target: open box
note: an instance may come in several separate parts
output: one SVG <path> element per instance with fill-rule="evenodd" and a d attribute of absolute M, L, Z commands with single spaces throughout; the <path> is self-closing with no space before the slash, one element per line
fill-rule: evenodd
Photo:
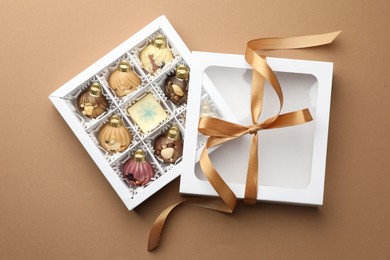
<path fill-rule="evenodd" d="M 275 72 L 281 84 L 284 96 L 284 104 L 282 113 L 309 108 L 314 120 L 306 124 L 290 127 L 268 130 L 259 132 L 259 175 L 258 200 L 263 201 L 312 205 L 322 205 L 323 197 L 328 129 L 333 63 L 275 58 L 267 58 L 267 63 Z M 198 133 L 197 127 L 200 114 L 222 118 L 227 121 L 251 126 L 250 101 L 252 68 L 245 60 L 244 56 L 198 52 L 193 52 L 186 129 L 186 135 L 180 189 L 180 193 L 210 196 L 217 196 L 217 194 L 205 177 L 198 163 L 206 138 Z M 251 136 L 247 135 L 222 145 L 213 150 L 210 158 L 219 173 L 239 199 L 244 197 L 246 175 L 250 142 Z M 277 113 L 279 101 L 272 89 L 266 82 L 263 109 L 259 122 Z"/>
<path fill-rule="evenodd" d="M 148 25 L 54 92 L 49 97 L 65 120 L 129 210 L 134 208 L 180 174 L 180 166 L 182 159 L 180 158 L 171 164 L 166 164 L 156 156 L 152 142 L 161 134 L 166 133 L 170 126 L 177 125 L 184 140 L 186 135 L 184 127 L 187 109 L 187 104 L 175 105 L 168 99 L 163 90 L 166 78 L 173 75 L 178 65 L 183 64 L 190 68 L 190 52 L 186 46 L 164 15 Z M 149 93 L 161 107 L 166 114 L 166 118 L 160 121 L 152 130 L 143 132 L 126 110 Z M 128 147 L 123 151 L 112 153 L 107 152 L 98 140 L 102 127 L 114 114 L 118 116 L 127 130 L 132 135 L 132 140 Z M 150 182 L 144 186 L 137 186 L 129 184 L 122 172 L 125 162 L 134 155 L 137 149 L 143 150 L 154 171 L 154 175 Z M 101 85 L 102 92 L 108 103 L 108 109 L 96 118 L 90 119 L 84 116 L 77 108 L 78 96 L 94 83 Z M 143 66 L 140 59 L 140 52 L 158 36 L 163 35 L 166 40 L 167 47 L 173 56 L 169 62 L 164 63 L 153 73 L 149 73 Z M 110 87 L 109 78 L 123 60 L 126 60 L 131 69 L 139 78 L 140 82 L 134 91 L 122 97 Z"/>

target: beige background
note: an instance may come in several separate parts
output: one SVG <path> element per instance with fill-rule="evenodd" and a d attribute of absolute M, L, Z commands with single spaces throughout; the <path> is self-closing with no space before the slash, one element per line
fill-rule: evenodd
<path fill-rule="evenodd" d="M 28 1 L 0 0 L 0 60 L 1 98 L 0 125 L 2 139 L 0 153 L 0 259 L 141 259 L 145 258 L 178 259 L 334 259 L 390 259 L 390 162 L 390 78 L 389 73 L 390 1 L 343 1 L 339 0 L 269 1 L 154 1 Z M 244 53 L 246 40 L 267 36 L 284 36 L 320 33 L 341 29 L 345 30 L 333 46 L 303 51 L 272 53 L 277 56 L 330 61 L 335 61 L 325 193 L 325 205 L 319 209 L 302 207 L 261 203 L 251 208 L 240 205 L 233 216 L 184 206 L 168 222 L 160 248 L 152 253 L 145 251 L 150 227 L 158 213 L 167 206 L 184 198 L 178 194 L 179 180 L 174 181 L 133 211 L 129 212 L 48 99 L 48 95 L 161 14 L 165 14 L 191 50 L 233 53 Z"/>

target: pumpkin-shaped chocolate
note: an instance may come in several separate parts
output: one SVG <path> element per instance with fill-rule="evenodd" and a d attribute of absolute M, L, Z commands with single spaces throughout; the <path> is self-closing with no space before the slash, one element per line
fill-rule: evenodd
<path fill-rule="evenodd" d="M 136 90 L 137 88 L 141 83 L 141 81 L 139 77 L 135 74 L 127 60 L 122 60 L 119 64 L 117 69 L 111 73 L 111 74 L 108 81 L 109 81 L 109 85 L 110 87 L 115 93 L 118 97 L 122 97 Z"/>
<path fill-rule="evenodd" d="M 143 150 L 138 148 L 134 154 L 133 158 L 129 159 L 124 165 L 123 170 L 123 175 L 128 183 L 134 186 L 141 186 L 145 185 L 150 182 L 151 179 L 154 175 L 154 170 L 151 164 L 147 159 Z"/>
<path fill-rule="evenodd" d="M 119 116 L 115 115 L 110 117 L 109 121 L 102 126 L 99 133 L 99 142 L 102 147 L 110 153 L 114 153 L 121 152 L 128 148 L 132 140 L 132 136 L 128 130 L 124 125 L 122 121 Z"/>

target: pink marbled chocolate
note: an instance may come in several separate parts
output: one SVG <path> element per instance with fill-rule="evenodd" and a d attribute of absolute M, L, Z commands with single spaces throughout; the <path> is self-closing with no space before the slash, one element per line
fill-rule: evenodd
<path fill-rule="evenodd" d="M 128 182 L 130 184 L 134 186 L 141 186 L 145 185 L 150 182 L 151 179 L 154 175 L 154 170 L 150 162 L 146 160 L 146 161 L 142 162 L 138 162 L 133 159 L 129 159 L 125 164 L 123 168 L 123 174 Z"/>

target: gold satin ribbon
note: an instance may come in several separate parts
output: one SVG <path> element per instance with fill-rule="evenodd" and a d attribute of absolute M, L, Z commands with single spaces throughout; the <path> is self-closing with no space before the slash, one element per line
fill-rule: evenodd
<path fill-rule="evenodd" d="M 251 103 L 252 125 L 245 126 L 228 122 L 220 119 L 209 117 L 201 117 L 199 124 L 199 132 L 205 135 L 209 136 L 200 158 L 200 165 L 206 177 L 221 198 L 196 198 L 183 201 L 166 208 L 157 218 L 151 230 L 148 243 L 148 251 L 155 249 L 159 244 L 162 230 L 165 222 L 168 216 L 177 206 L 181 205 L 188 204 L 227 213 L 232 213 L 236 207 L 237 199 L 233 192 L 215 169 L 208 155 L 208 149 L 222 144 L 248 134 L 252 135 L 246 181 L 244 203 L 248 205 L 255 205 L 257 200 L 258 176 L 258 131 L 262 130 L 279 128 L 298 125 L 313 121 L 308 108 L 284 114 L 280 114 L 283 106 L 283 93 L 279 82 L 275 74 L 266 62 L 266 59 L 255 52 L 257 50 L 276 50 L 305 48 L 325 45 L 331 43 L 338 35 L 341 31 L 331 33 L 315 35 L 291 37 L 285 38 L 264 38 L 252 40 L 248 42 L 245 54 L 245 59 L 253 68 L 251 95 Z M 258 120 L 261 114 L 264 92 L 264 81 L 267 80 L 275 91 L 279 99 L 280 103 L 279 110 L 277 114 L 259 123 Z"/>

